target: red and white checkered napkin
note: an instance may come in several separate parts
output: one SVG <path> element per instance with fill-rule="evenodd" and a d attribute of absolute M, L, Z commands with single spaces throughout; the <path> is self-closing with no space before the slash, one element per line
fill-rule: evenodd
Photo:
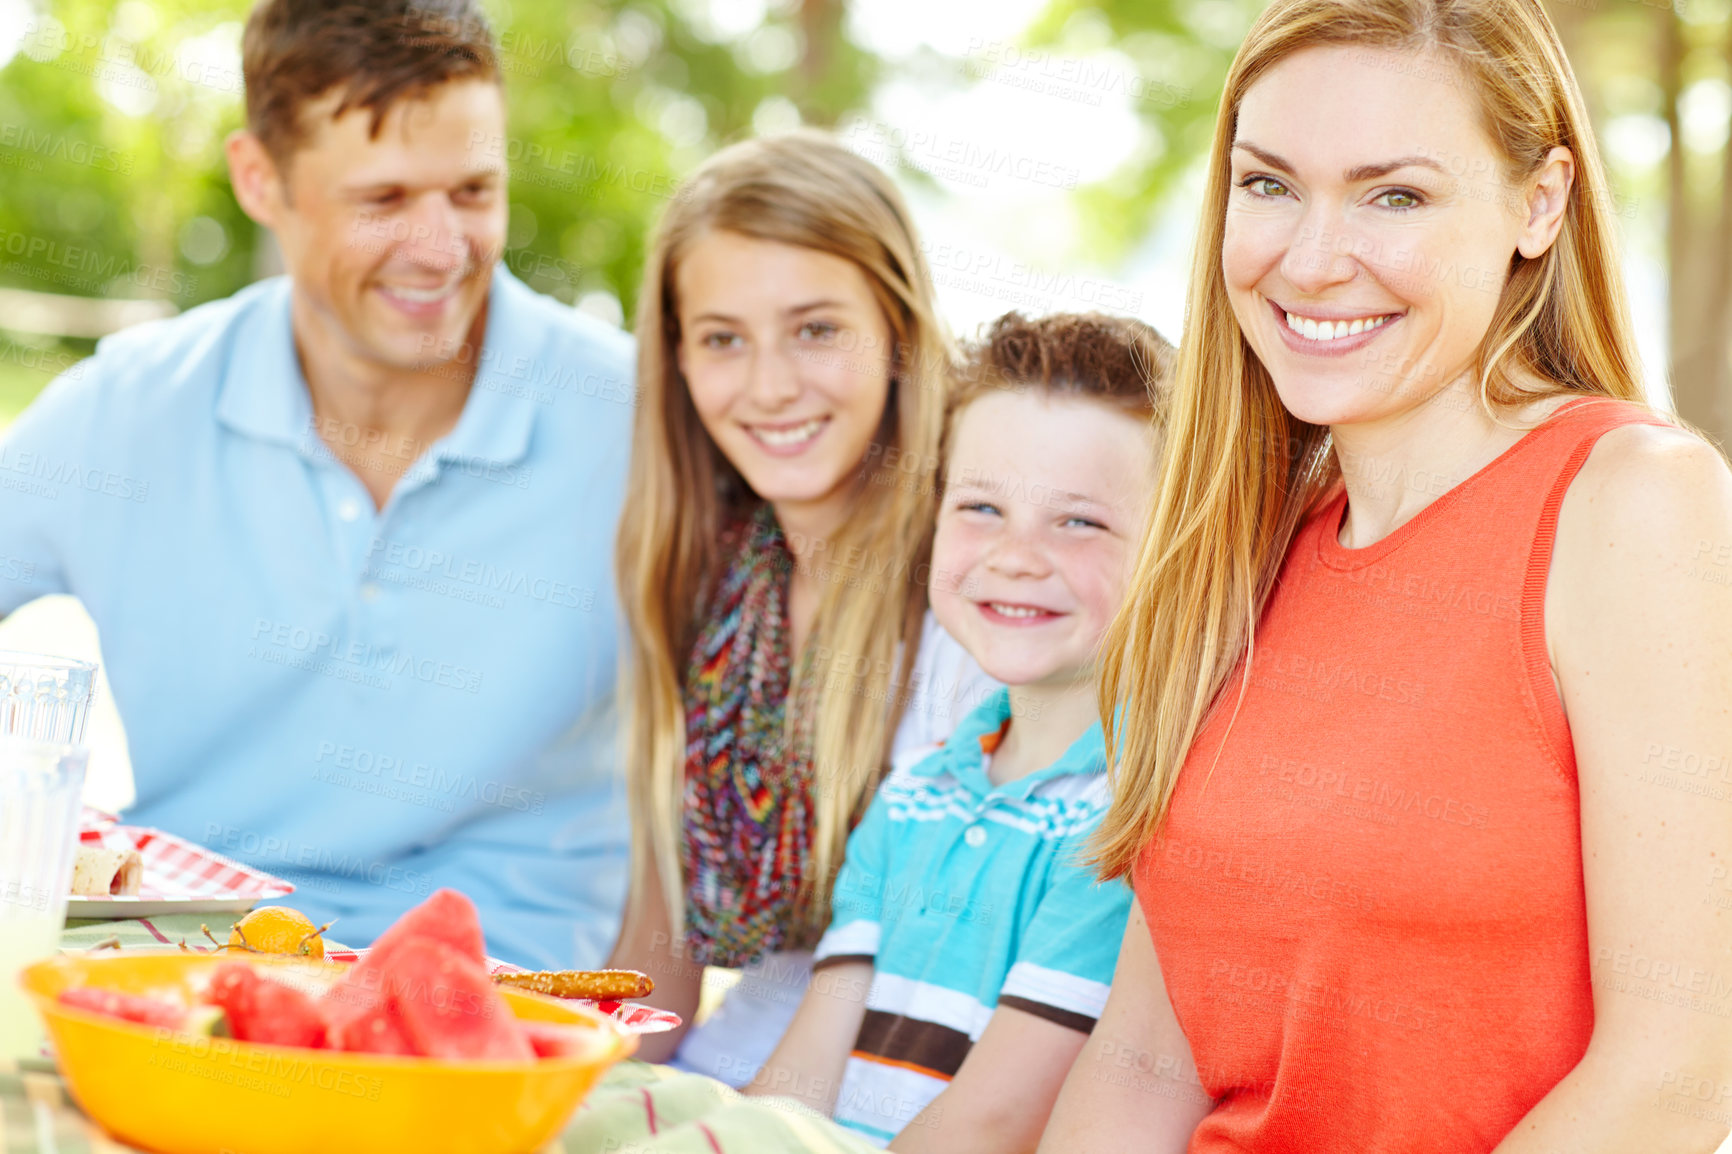
<path fill-rule="evenodd" d="M 294 884 L 244 865 L 164 831 L 120 824 L 115 816 L 86 806 L 81 816 L 80 842 L 117 850 L 137 850 L 144 866 L 138 899 L 163 900 L 195 898 L 277 898 L 294 891 Z"/>
<path fill-rule="evenodd" d="M 674 1013 L 635 1003 L 610 1000 L 570 999 L 612 1017 L 630 1032 L 642 1034 L 663 1032 L 677 1028 L 681 1023 L 680 1017 Z M 327 950 L 326 960 L 333 962 L 356 962 L 367 953 L 366 949 L 337 948 Z M 485 960 L 491 974 L 523 972 L 524 968 L 489 957 Z"/>
<path fill-rule="evenodd" d="M 584 1002 L 601 1012 L 610 1015 L 618 1022 L 632 1032 L 642 1034 L 665 1032 L 677 1028 L 681 1023 L 680 1017 L 672 1012 L 632 1003 L 605 1000 Z"/>

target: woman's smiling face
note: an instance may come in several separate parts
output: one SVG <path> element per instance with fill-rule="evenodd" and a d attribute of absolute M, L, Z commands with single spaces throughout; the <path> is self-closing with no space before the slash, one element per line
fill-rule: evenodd
<path fill-rule="evenodd" d="M 1532 228 L 1529 187 L 1511 184 L 1503 156 L 1484 130 L 1474 93 L 1457 65 L 1435 54 L 1335 46 L 1302 50 L 1279 62 L 1246 91 L 1237 116 L 1221 265 L 1235 316 L 1289 411 L 1306 422 L 1323 425 L 1356 423 L 1399 413 L 1433 396 L 1472 369 L 1477 349 L 1490 326 L 1516 250 Z"/>

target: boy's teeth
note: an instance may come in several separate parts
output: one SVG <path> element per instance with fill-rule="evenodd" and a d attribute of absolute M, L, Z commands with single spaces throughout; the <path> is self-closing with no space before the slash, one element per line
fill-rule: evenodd
<path fill-rule="evenodd" d="M 1289 328 L 1303 336 L 1306 340 L 1327 341 L 1358 334 L 1379 327 L 1391 318 L 1391 314 L 1365 318 L 1356 318 L 1350 321 L 1319 321 L 1287 312 L 1285 316 Z"/>
<path fill-rule="evenodd" d="M 780 447 L 801 443 L 813 437 L 824 424 L 824 418 L 816 418 L 798 426 L 784 429 L 774 429 L 764 426 L 758 426 L 753 429 L 756 436 L 767 444 Z"/>
<path fill-rule="evenodd" d="M 1016 618 L 1027 618 L 1039 615 L 1042 611 L 1035 608 L 997 603 L 990 603 L 994 611 L 1004 616 Z"/>

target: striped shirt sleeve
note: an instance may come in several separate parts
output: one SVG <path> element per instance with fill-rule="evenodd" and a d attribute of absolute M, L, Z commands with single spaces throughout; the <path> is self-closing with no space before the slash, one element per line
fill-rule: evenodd
<path fill-rule="evenodd" d="M 882 789 L 872 802 L 864 819 L 849 838 L 843 863 L 833 892 L 831 924 L 814 951 L 814 968 L 850 961 L 872 961 L 878 953 L 881 930 L 882 901 L 887 873 L 890 823 L 887 804 Z"/>
<path fill-rule="evenodd" d="M 997 1005 L 1017 1009 L 1085 1033 L 1091 1031 L 1106 1002 L 1133 895 L 1124 881 L 1098 882 L 1092 869 L 1078 863 L 1087 833 L 1068 840 L 1000 993 Z"/>

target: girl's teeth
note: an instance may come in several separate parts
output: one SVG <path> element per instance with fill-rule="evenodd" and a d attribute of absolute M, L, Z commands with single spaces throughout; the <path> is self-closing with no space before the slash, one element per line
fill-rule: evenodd
<path fill-rule="evenodd" d="M 763 426 L 755 427 L 753 431 L 758 438 L 770 446 L 783 447 L 801 443 L 812 438 L 824 424 L 824 418 L 818 418 L 795 427 L 783 429 L 773 429 Z"/>
<path fill-rule="evenodd" d="M 1306 340 L 1325 341 L 1340 339 L 1379 327 L 1391 318 L 1391 314 L 1367 318 L 1356 318 L 1350 321 L 1319 321 L 1287 312 L 1285 316 L 1289 328 L 1303 336 Z"/>
<path fill-rule="evenodd" d="M 1042 612 L 1038 609 L 1028 607 L 1008 605 L 1000 603 L 991 603 L 992 609 L 1001 615 L 1014 618 L 1028 618 L 1036 616 Z"/>

